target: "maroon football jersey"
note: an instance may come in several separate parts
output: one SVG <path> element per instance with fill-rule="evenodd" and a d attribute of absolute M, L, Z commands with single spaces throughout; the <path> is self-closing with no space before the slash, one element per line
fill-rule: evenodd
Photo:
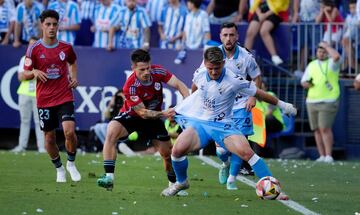
<path fill-rule="evenodd" d="M 58 43 L 52 46 L 45 45 L 42 40 L 39 40 L 28 48 L 24 65 L 24 69 L 30 71 L 34 69 L 40 70 L 46 73 L 48 78 L 46 82 L 44 82 L 37 80 L 36 91 L 37 105 L 39 108 L 43 108 L 55 106 L 74 100 L 72 89 L 68 87 L 69 83 L 69 74 L 68 63 L 73 64 L 76 59 L 76 55 L 71 45 L 62 41 L 58 41 Z"/>
<path fill-rule="evenodd" d="M 144 103 L 146 109 L 160 111 L 162 106 L 163 100 L 163 94 L 162 87 L 163 89 L 162 83 L 167 83 L 173 75 L 169 71 L 158 65 L 151 65 L 151 83 L 146 85 L 142 83 L 137 78 L 134 71 L 124 83 L 123 91 L 126 99 L 123 106 L 120 111 L 122 112 L 126 112 L 130 115 L 134 116 L 138 116 L 135 111 L 132 110 L 132 108 L 140 103 Z"/>

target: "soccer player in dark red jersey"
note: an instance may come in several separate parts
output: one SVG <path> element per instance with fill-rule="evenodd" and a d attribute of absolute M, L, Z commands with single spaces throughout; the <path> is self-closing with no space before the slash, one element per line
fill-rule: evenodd
<path fill-rule="evenodd" d="M 151 58 L 149 53 L 141 49 L 137 49 L 131 55 L 132 68 L 133 72 L 126 81 L 123 90 L 126 100 L 118 115 L 109 123 L 106 137 L 103 149 L 104 167 L 106 174 L 97 181 L 99 186 L 106 188 L 108 190 L 112 190 L 113 186 L 115 163 L 117 155 L 116 144 L 119 138 L 123 138 L 132 132 L 137 131 L 149 139 L 153 141 L 155 147 L 157 147 L 164 161 L 165 167 L 169 181 L 173 183 L 177 181 L 172 166 L 170 157 L 172 145 L 167 131 L 161 118 L 165 118 L 176 114 L 172 108 L 162 111 L 161 109 L 163 102 L 163 89 L 162 82 L 178 90 L 185 99 L 189 94 L 189 90 L 185 84 L 163 67 L 158 65 L 151 65 Z"/>
<path fill-rule="evenodd" d="M 70 174 L 72 181 L 81 181 L 81 176 L 74 163 L 76 152 L 77 138 L 75 132 L 74 103 L 74 98 L 72 90 L 78 86 L 77 75 L 76 55 L 71 45 L 62 41 L 57 40 L 57 35 L 59 18 L 59 14 L 53 10 L 46 10 L 41 13 L 40 17 L 42 32 L 42 38 L 29 47 L 27 51 L 24 68 L 27 79 L 37 78 L 36 92 L 37 104 L 40 121 L 40 126 L 44 133 L 45 137 L 45 147 L 57 171 L 57 175 L 56 182 L 66 182 L 66 172 L 61 161 L 58 147 L 56 143 L 56 135 L 55 130 L 58 126 L 60 120 L 63 128 L 65 139 L 65 145 L 67 153 L 67 162 L 66 169 Z"/>

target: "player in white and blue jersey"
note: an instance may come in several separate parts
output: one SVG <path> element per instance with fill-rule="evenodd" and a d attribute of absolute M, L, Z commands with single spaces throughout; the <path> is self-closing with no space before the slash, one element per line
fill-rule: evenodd
<path fill-rule="evenodd" d="M 201 4 L 202 0 L 187 0 L 187 6 L 190 12 L 187 14 L 184 29 L 184 35 L 183 39 L 186 49 L 196 49 L 201 48 L 209 41 L 211 37 L 210 32 L 210 26 L 209 22 L 208 15 L 204 10 L 200 9 Z"/>
<path fill-rule="evenodd" d="M 10 36 L 12 32 L 13 27 L 15 22 L 15 10 L 13 6 L 7 1 L 3 0 L 0 0 L 0 43 L 4 45 L 9 43 Z"/>
<path fill-rule="evenodd" d="M 121 8 L 121 7 L 111 2 L 111 0 L 103 0 L 100 5 L 96 9 L 94 15 L 94 25 L 92 29 L 93 29 L 95 33 L 95 37 L 93 45 L 93 47 L 102 48 L 108 48 L 110 43 L 109 32 L 111 28 L 111 27 L 115 26 L 119 19 Z M 112 45 L 116 47 L 116 40 L 114 40 Z"/>
<path fill-rule="evenodd" d="M 32 0 L 26 0 L 18 5 L 16 9 L 16 18 L 15 31 L 13 47 L 18 47 L 20 46 L 22 42 L 26 44 L 32 36 L 38 37 L 40 33 L 39 24 L 39 18 L 40 14 L 44 9 L 42 4 L 36 1 Z M 22 35 L 20 37 L 20 35 L 22 31 Z"/>
<path fill-rule="evenodd" d="M 213 140 L 231 152 L 237 155 L 250 164 L 259 178 L 272 175 L 265 162 L 256 154 L 252 150 L 247 140 L 236 126 L 232 119 L 233 113 L 232 109 L 235 99 L 239 92 L 249 95 L 257 97 L 271 104 L 277 105 L 286 113 L 296 115 L 296 110 L 292 104 L 286 103 L 257 88 L 253 82 L 250 82 L 235 74 L 229 69 L 224 67 L 224 59 L 223 53 L 219 47 L 213 47 L 207 49 L 204 54 L 204 66 L 195 72 L 193 79 L 193 84 L 198 88 L 195 92 L 183 100 L 175 109 L 177 115 L 176 120 L 184 129 L 182 133 L 178 136 L 176 143 L 173 147 L 171 156 L 174 170 L 176 175 L 177 181 L 174 185 L 163 190 L 162 195 L 167 196 L 174 196 L 181 190 L 189 188 L 189 184 L 187 178 L 188 161 L 186 156 L 189 152 L 204 148 L 209 142 Z M 283 200 L 288 199 L 287 195 L 281 194 L 279 198 Z"/>
<path fill-rule="evenodd" d="M 146 50 L 150 47 L 150 30 L 151 22 L 145 8 L 137 6 L 136 0 L 126 0 L 126 7 L 122 8 L 120 15 L 121 25 L 120 23 L 122 33 L 121 38 L 121 47 L 126 48 L 142 48 Z"/>
<path fill-rule="evenodd" d="M 152 23 L 156 22 L 156 23 L 160 21 L 161 17 L 161 12 L 165 5 L 167 5 L 168 0 L 151 0 L 147 2 L 146 9 L 147 13 L 148 11 L 149 17 Z"/>
<path fill-rule="evenodd" d="M 184 28 L 185 20 L 187 13 L 187 9 L 185 5 L 181 4 L 179 0 L 169 0 L 169 4 L 164 7 L 161 14 L 161 18 L 158 24 L 158 29 L 160 37 L 160 42 L 159 46 L 163 49 L 176 49 L 178 50 L 182 48 L 182 37 Z"/>
<path fill-rule="evenodd" d="M 252 54 L 247 50 L 237 44 L 238 38 L 238 31 L 237 26 L 233 23 L 225 23 L 221 25 L 220 32 L 220 38 L 222 43 L 219 47 L 223 51 L 225 62 L 225 66 L 238 75 L 245 79 L 250 79 L 256 82 L 257 87 L 261 87 L 261 72 Z M 233 117 L 235 124 L 245 137 L 253 135 L 253 123 L 251 110 L 256 104 L 256 98 L 242 94 L 238 94 L 235 100 L 233 111 L 234 116 Z M 231 153 L 217 145 L 216 150 L 217 155 L 223 162 L 223 163 L 219 171 L 219 181 L 222 185 L 226 183 L 228 190 L 236 190 L 236 177 L 241 167 L 241 163 L 235 155 L 231 155 L 230 165 L 228 159 Z M 249 166 L 248 170 L 245 171 L 251 171 Z"/>
<path fill-rule="evenodd" d="M 60 17 L 59 24 L 58 39 L 69 43 L 73 45 L 75 40 L 76 35 L 75 31 L 79 30 L 80 28 L 80 13 L 78 5 L 74 1 L 70 0 L 58 0 L 51 2 L 48 7 L 48 9 L 50 9 L 54 10 L 58 12 Z"/>

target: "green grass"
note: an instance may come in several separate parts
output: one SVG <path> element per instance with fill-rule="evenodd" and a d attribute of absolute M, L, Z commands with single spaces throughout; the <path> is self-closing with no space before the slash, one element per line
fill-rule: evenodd
<path fill-rule="evenodd" d="M 257 198 L 254 189 L 239 182 L 239 191 L 227 191 L 224 186 L 219 184 L 217 180 L 218 171 L 214 168 L 193 157 L 189 157 L 189 176 L 191 187 L 188 191 L 190 196 L 169 198 L 161 197 L 160 193 L 167 185 L 167 180 L 163 168 L 163 162 L 159 157 L 147 156 L 139 158 L 127 158 L 121 155 L 117 159 L 115 187 L 112 193 L 96 186 L 96 179 L 103 173 L 102 156 L 94 154 L 78 155 L 77 160 L 77 165 L 83 177 L 82 181 L 78 183 L 70 182 L 69 176 L 67 184 L 55 184 L 55 171 L 47 155 L 28 152 L 21 154 L 15 154 L 0 150 L 0 214 L 8 215 L 17 214 L 66 214 L 97 214 L 101 215 L 124 214 L 243 214 L 299 214 L 276 201 L 264 201 Z M 281 182 L 286 193 L 290 195 L 291 199 L 318 213 L 325 214 L 353 214 L 360 211 L 360 189 L 359 182 L 360 162 L 337 162 L 333 165 L 319 164 L 309 161 L 287 161 L 267 160 L 268 163 L 274 174 Z M 66 155 L 62 154 L 63 163 Z M 40 208 L 42 213 L 35 212 Z M 249 178 L 256 180 L 253 176 Z"/>

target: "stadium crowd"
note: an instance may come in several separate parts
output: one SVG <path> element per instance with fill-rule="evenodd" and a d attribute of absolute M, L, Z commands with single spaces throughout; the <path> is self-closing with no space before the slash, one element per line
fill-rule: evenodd
<path fill-rule="evenodd" d="M 33 0 L 0 0 L 0 8 L 1 20 L 0 25 L 1 41 L 3 45 L 12 43 L 14 47 L 18 47 L 22 44 L 27 44 L 30 37 L 34 36 L 39 37 L 41 32 L 39 28 L 39 14 L 45 9 L 53 9 L 60 13 L 60 25 L 58 38 L 74 45 L 85 45 L 112 50 L 118 48 L 143 48 L 156 47 L 179 50 L 186 49 L 198 49 L 204 47 L 207 41 L 211 40 L 211 30 L 210 25 L 227 22 L 244 23 L 248 22 L 248 29 L 245 36 L 244 47 L 251 50 L 259 32 L 273 63 L 278 65 L 284 62 L 277 53 L 272 36 L 272 31 L 282 22 L 288 22 L 299 28 L 300 34 L 301 58 L 298 69 L 304 71 L 307 60 L 304 60 L 304 52 L 309 49 L 310 44 L 316 44 L 323 40 L 333 44 L 339 49 L 344 49 L 344 55 L 349 56 L 342 67 L 354 72 L 355 67 L 354 48 L 351 44 L 355 40 L 359 17 L 360 3 L 355 0 L 340 1 L 336 0 L 265 0 L 232 0 L 225 4 L 219 0 L 89 0 L 45 0 L 41 1 Z M 322 38 L 313 35 L 321 32 Z M 322 23 L 321 27 L 313 24 Z M 155 43 L 151 36 L 156 38 Z"/>

